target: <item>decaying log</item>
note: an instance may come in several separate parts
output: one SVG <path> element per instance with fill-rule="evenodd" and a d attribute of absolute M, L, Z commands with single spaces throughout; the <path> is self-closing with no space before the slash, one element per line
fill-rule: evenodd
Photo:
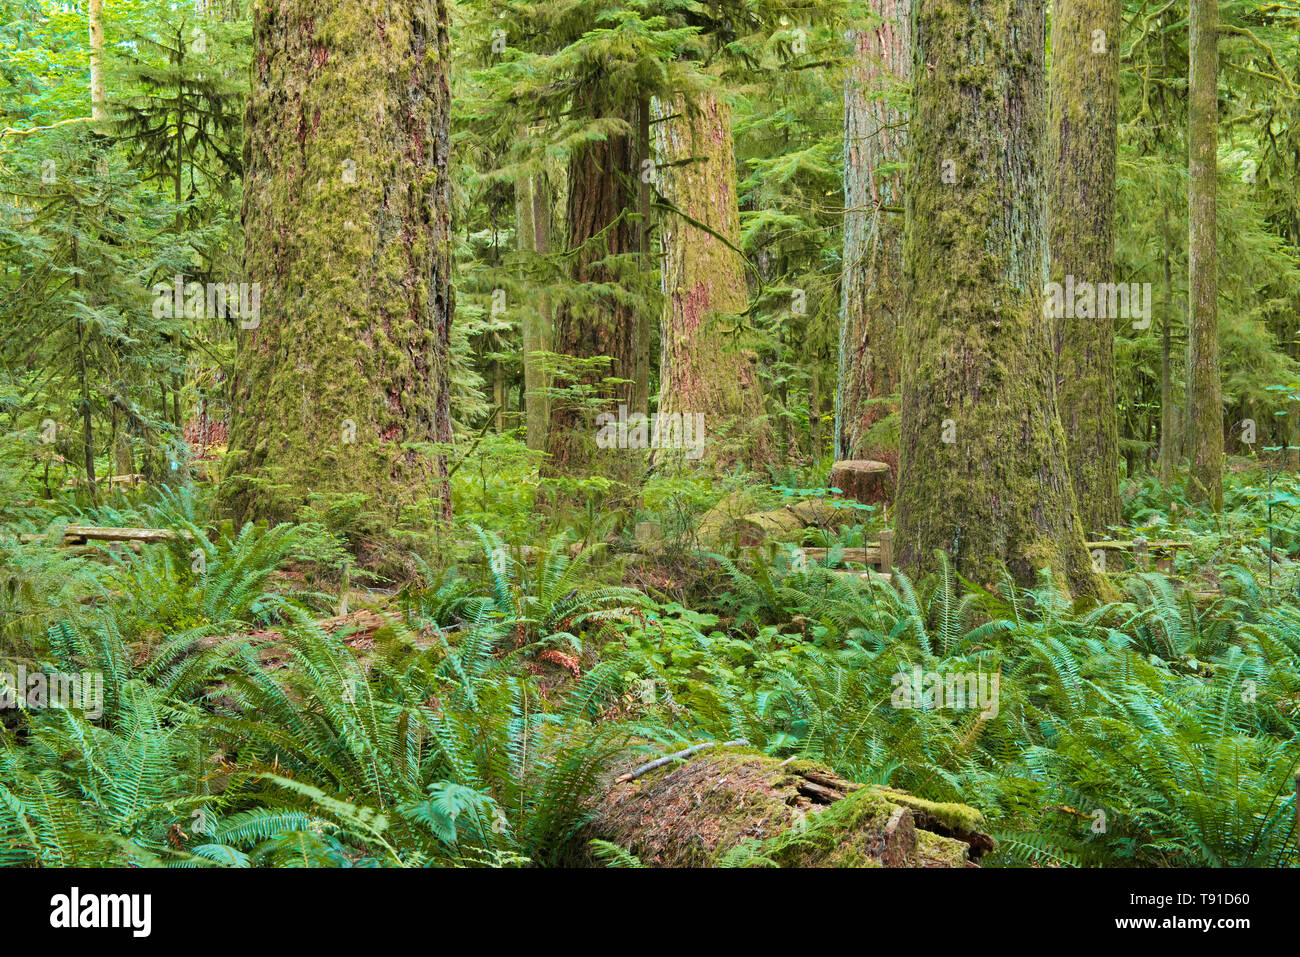
<path fill-rule="evenodd" d="M 862 547 L 846 547 L 841 549 L 841 562 L 862 564 L 872 567 L 878 566 L 880 562 L 880 549 L 879 545 Z M 832 550 L 827 548 L 819 547 L 807 547 L 802 549 L 804 556 L 810 561 L 824 561 Z"/>
<path fill-rule="evenodd" d="M 730 858 L 789 867 L 972 867 L 994 842 L 979 830 L 982 820 L 978 811 L 964 805 L 930 802 L 891 788 L 867 787 L 843 778 L 824 766 L 804 760 L 778 760 L 750 748 L 728 744 L 693 753 L 684 763 L 670 761 L 632 778 L 626 773 L 613 777 L 582 837 L 621 845 L 649 867 L 711 866 L 733 851 Z"/>
<path fill-rule="evenodd" d="M 844 496 L 864 504 L 887 504 L 893 500 L 894 484 L 892 470 L 887 463 L 869 460 L 847 460 L 834 463 L 828 476 L 828 487 L 839 489 Z"/>
<path fill-rule="evenodd" d="M 729 514 L 725 500 L 701 518 L 698 530 L 701 540 L 705 542 L 734 539 L 741 546 L 756 545 L 768 540 L 794 539 L 804 529 L 809 527 L 836 528 L 853 520 L 852 510 L 845 508 L 838 508 L 824 500 L 805 500 L 770 511 L 736 515 Z"/>
<path fill-rule="evenodd" d="M 176 532 L 172 530 L 128 527 L 101 527 L 70 524 L 63 529 L 63 546 L 84 545 L 91 541 L 143 543 L 153 543 L 171 541 L 179 537 L 189 539 L 193 536 L 187 531 Z M 46 537 L 40 534 L 25 534 L 19 539 L 24 542 L 36 541 Z"/>

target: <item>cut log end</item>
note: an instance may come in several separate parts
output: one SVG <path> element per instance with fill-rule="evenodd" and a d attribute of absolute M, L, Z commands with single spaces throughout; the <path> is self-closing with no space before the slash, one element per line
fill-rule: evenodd
<path fill-rule="evenodd" d="M 892 501 L 894 492 L 894 480 L 892 470 L 887 463 L 869 460 L 847 460 L 834 463 L 829 474 L 828 485 L 833 488 L 838 488 L 844 496 L 863 504 L 887 504 Z"/>

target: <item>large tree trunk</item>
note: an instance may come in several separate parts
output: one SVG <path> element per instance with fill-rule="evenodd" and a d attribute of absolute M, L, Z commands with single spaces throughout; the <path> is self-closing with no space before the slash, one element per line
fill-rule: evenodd
<path fill-rule="evenodd" d="M 741 460 L 751 468 L 770 459 L 773 445 L 763 410 L 755 353 L 739 346 L 734 330 L 749 302 L 743 258 L 738 249 L 740 236 L 733 146 L 729 106 L 712 93 L 701 93 L 694 102 L 665 104 L 661 120 L 655 124 L 661 194 L 684 215 L 666 211 L 661 222 L 663 309 L 659 414 L 704 414 L 707 436 L 703 457 L 720 468 Z"/>
<path fill-rule="evenodd" d="M 958 572 L 979 583 L 996 584 L 1004 566 L 1020 583 L 1033 583 L 1044 566 L 1076 592 L 1095 593 L 1104 587 L 1092 569 L 1076 512 L 1066 459 L 1065 440 L 1056 408 L 1051 324 L 1043 315 L 1043 289 L 1046 276 L 1045 7 L 1029 0 L 935 0 L 918 5 L 914 19 L 915 53 L 905 240 L 906 281 L 897 534 L 898 566 L 913 577 L 935 569 L 934 549 L 949 552 Z"/>
<path fill-rule="evenodd" d="M 893 789 L 863 786 L 841 778 L 828 768 L 809 761 L 781 761 L 745 747 L 712 747 L 683 757 L 680 763 L 664 762 L 632 780 L 614 779 L 582 836 L 616 843 L 651 867 L 695 867 L 754 861 L 786 867 L 967 867 L 995 845 L 980 831 L 980 812 L 964 805 L 933 803 Z"/>
<path fill-rule="evenodd" d="M 617 414 L 619 404 L 631 406 L 635 391 L 638 315 L 625 299 L 625 286 L 632 282 L 634 256 L 638 247 L 637 231 L 630 214 L 636 208 L 635 182 L 640 173 L 631 134 L 611 134 L 576 151 L 570 160 L 568 177 L 567 236 L 575 295 L 560 305 L 556 315 L 554 352 L 582 360 L 609 356 L 611 365 L 599 370 L 586 370 L 556 386 L 585 388 L 601 401 L 599 411 L 569 398 L 552 402 L 547 448 L 550 469 L 558 474 L 588 475 L 596 458 L 596 411 Z M 602 454 L 601 460 L 613 474 L 626 474 L 636 456 L 615 448 Z M 579 95 L 578 110 L 601 116 L 601 98 L 591 91 Z M 609 376 L 627 381 L 611 386 L 602 381 Z"/>
<path fill-rule="evenodd" d="M 532 449 L 545 449 L 550 406 L 544 391 L 549 388 L 549 378 L 535 353 L 550 351 L 552 334 L 549 296 L 542 294 L 524 310 L 522 325 L 524 399 L 527 446 Z M 543 172 L 526 176 L 516 183 L 516 205 L 518 242 L 521 249 L 542 256 L 551 252 L 551 188 Z"/>
<path fill-rule="evenodd" d="M 1058 0 L 1053 9 L 1051 42 L 1050 131 L 1051 188 L 1049 204 L 1051 280 L 1076 287 L 1078 283 L 1109 284 L 1114 280 L 1118 84 L 1119 0 Z M 1055 339 L 1059 412 L 1067 442 L 1067 455 L 1081 523 L 1086 532 L 1098 534 L 1119 523 L 1118 440 L 1113 341 L 1116 318 L 1098 296 L 1094 316 L 1080 317 L 1070 303 L 1058 318 Z"/>
<path fill-rule="evenodd" d="M 256 15 L 253 91 L 248 111 L 243 212 L 247 280 L 262 284 L 260 324 L 246 332 L 237 367 L 230 456 L 223 493 L 240 518 L 290 519 L 311 493 L 365 493 L 370 507 L 393 514 L 402 504 L 433 493 L 445 518 L 450 510 L 445 456 L 405 448 L 404 443 L 450 442 L 448 337 L 451 308 L 449 282 L 447 13 L 443 0 L 383 4 L 360 0 L 300 0 L 265 3 Z"/>
<path fill-rule="evenodd" d="M 1186 437 L 1189 466 L 1188 495 L 1194 501 L 1205 503 L 1217 511 L 1222 505 L 1222 479 L 1224 444 L 1217 320 L 1217 248 L 1216 225 L 1217 176 L 1217 87 L 1218 65 L 1217 36 L 1218 0 L 1192 0 L 1190 12 L 1189 132 L 1189 318 L 1187 370 Z"/>
<path fill-rule="evenodd" d="M 873 0 L 872 10 L 884 20 L 877 28 L 853 32 L 856 54 L 845 85 L 845 199 L 838 384 L 836 392 L 835 458 L 844 459 L 870 458 L 881 450 L 866 445 L 867 430 L 891 411 L 891 405 L 878 401 L 898 390 L 903 265 L 902 164 L 907 160 L 906 116 L 887 101 L 897 87 L 908 84 L 911 74 L 911 0 Z"/>
<path fill-rule="evenodd" d="M 108 117 L 106 91 L 103 72 L 104 40 L 103 19 L 103 0 L 88 0 L 88 18 L 90 49 L 90 88 L 92 112 L 92 118 L 98 128 Z"/>

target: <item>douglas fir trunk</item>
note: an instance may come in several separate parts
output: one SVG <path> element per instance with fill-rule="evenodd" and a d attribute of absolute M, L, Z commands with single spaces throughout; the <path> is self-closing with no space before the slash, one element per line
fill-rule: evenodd
<path fill-rule="evenodd" d="M 246 280 L 261 284 L 260 316 L 245 320 L 234 389 L 235 405 L 225 495 L 240 518 L 290 519 L 311 493 L 365 493 L 372 508 L 392 511 L 432 490 L 444 515 L 449 514 L 445 458 L 405 444 L 450 441 L 448 374 L 449 286 L 447 17 L 445 3 L 366 0 L 261 0 L 255 11 L 253 86 L 248 112 L 243 212 Z"/>
<path fill-rule="evenodd" d="M 600 400 L 598 410 L 569 396 L 552 401 L 548 439 L 549 468 L 562 475 L 587 476 L 596 460 L 597 412 L 618 415 L 618 405 L 632 405 L 637 365 L 638 316 L 629 301 L 628 286 L 636 288 L 639 238 L 631 213 L 636 209 L 635 183 L 640 172 L 631 134 L 610 134 L 575 151 L 568 167 L 567 237 L 574 291 L 556 310 L 554 353 L 583 360 L 609 356 L 610 364 L 602 369 L 587 368 L 556 383 L 557 388 L 578 387 Z M 610 473 L 628 476 L 633 455 L 615 448 L 601 455 Z M 579 96 L 588 112 L 599 117 L 606 109 L 599 96 L 590 91 Z M 603 382 L 608 376 L 626 381 L 613 386 Z"/>
<path fill-rule="evenodd" d="M 729 105 L 710 93 L 702 93 L 689 106 L 679 100 L 664 110 L 667 114 L 655 126 L 663 196 L 680 212 L 665 211 L 661 228 L 663 255 L 662 289 L 664 294 L 659 413 L 703 414 L 707 434 L 703 457 L 721 468 L 740 460 L 751 468 L 770 458 L 771 446 L 758 379 L 756 354 L 738 346 L 739 332 L 734 331 L 749 303 L 742 255 L 739 251 L 739 219 Z"/>
<path fill-rule="evenodd" d="M 543 294 L 526 306 L 522 322 L 523 372 L 526 442 L 530 449 L 545 449 L 550 406 L 544 391 L 550 386 L 543 365 L 535 353 L 550 351 L 552 334 L 549 296 Z M 518 241 L 521 249 L 544 256 L 550 253 L 551 187 L 543 171 L 526 175 L 516 183 L 516 204 Z"/>
<path fill-rule="evenodd" d="M 1113 342 L 1116 319 L 1109 307 L 1117 299 L 1096 291 L 1114 282 L 1118 82 L 1119 0 L 1058 0 L 1053 9 L 1051 46 L 1050 143 L 1051 174 L 1049 212 L 1052 281 L 1067 289 L 1083 290 L 1084 302 L 1062 302 L 1055 332 L 1059 413 L 1066 437 L 1068 461 L 1081 523 L 1086 531 L 1098 534 L 1119 523 L 1118 444 Z M 1090 309 L 1085 296 L 1093 295 Z"/>
<path fill-rule="evenodd" d="M 1217 243 L 1216 239 L 1217 115 L 1217 38 L 1218 0 L 1192 0 L 1190 18 L 1189 137 L 1189 324 L 1187 370 L 1186 439 L 1189 462 L 1188 496 L 1194 501 L 1204 502 L 1217 510 L 1222 505 L 1223 417 L 1217 326 Z"/>
<path fill-rule="evenodd" d="M 911 0 L 872 0 L 873 11 L 884 20 L 878 27 L 852 33 L 857 54 L 845 86 L 845 200 L 838 386 L 836 394 L 835 458 L 840 459 L 882 458 L 879 443 L 867 444 L 867 430 L 891 411 L 892 406 L 879 400 L 897 392 L 902 290 L 902 166 L 906 160 L 906 116 L 890 103 L 911 76 Z"/>
<path fill-rule="evenodd" d="M 935 569 L 934 549 L 949 552 L 958 572 L 982 584 L 996 583 L 1004 565 L 1020 583 L 1031 583 L 1045 566 L 1077 592 L 1096 592 L 1103 587 L 1092 569 L 1075 509 L 1066 460 L 1064 437 L 1056 409 L 1050 323 L 1042 314 L 1046 258 L 1045 183 L 1045 7 L 1030 0 L 931 0 L 917 5 L 905 243 L 906 295 L 903 351 L 900 478 L 897 511 L 899 567 L 913 576 Z"/>

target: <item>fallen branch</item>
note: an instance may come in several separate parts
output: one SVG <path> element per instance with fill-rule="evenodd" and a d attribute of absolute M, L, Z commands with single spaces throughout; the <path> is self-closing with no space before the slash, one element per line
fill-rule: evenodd
<path fill-rule="evenodd" d="M 636 779 L 662 766 L 690 756 L 708 748 L 716 746 L 717 742 L 710 741 L 691 746 L 678 752 L 653 760 L 615 779 L 614 784 L 625 783 Z M 749 746 L 744 738 L 724 743 L 723 747 Z"/>

